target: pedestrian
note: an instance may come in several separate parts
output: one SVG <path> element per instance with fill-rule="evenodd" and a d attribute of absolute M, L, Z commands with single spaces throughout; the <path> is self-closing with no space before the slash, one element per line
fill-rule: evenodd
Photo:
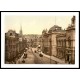
<path fill-rule="evenodd" d="M 36 53 L 36 49 L 34 52 Z"/>
<path fill-rule="evenodd" d="M 25 60 L 23 58 L 22 63 L 25 63 Z"/>

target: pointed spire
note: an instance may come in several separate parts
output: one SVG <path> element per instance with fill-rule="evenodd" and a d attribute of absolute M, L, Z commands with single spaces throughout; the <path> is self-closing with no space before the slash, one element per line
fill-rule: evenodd
<path fill-rule="evenodd" d="M 22 25 L 20 23 L 20 34 L 22 37 Z"/>
<path fill-rule="evenodd" d="M 46 29 L 46 34 L 47 32 L 47 27 Z"/>

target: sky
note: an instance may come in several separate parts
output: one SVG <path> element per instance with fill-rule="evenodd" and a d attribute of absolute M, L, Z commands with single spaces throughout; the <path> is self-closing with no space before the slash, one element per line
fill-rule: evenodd
<path fill-rule="evenodd" d="M 50 15 L 46 16 L 41 16 L 43 15 L 39 16 L 41 15 L 37 16 L 30 16 L 32 15 L 28 16 L 26 16 L 22 15 L 24 16 L 20 15 L 22 16 L 10 15 L 11 16 L 7 15 L 6 17 L 5 15 L 5 32 L 6 32 L 10 29 L 15 30 L 18 34 L 20 30 L 20 26 L 22 26 L 23 35 L 24 34 L 41 34 L 44 29 L 45 29 L 49 30 L 52 26 L 57 25 L 61 27 L 63 28 L 61 29 L 66 29 L 67 28 L 70 23 L 71 25 L 71 19 L 73 15 L 71 16 L 48 16 Z"/>

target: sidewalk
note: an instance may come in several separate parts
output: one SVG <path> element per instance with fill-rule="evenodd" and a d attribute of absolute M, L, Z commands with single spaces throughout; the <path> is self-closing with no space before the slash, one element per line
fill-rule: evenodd
<path fill-rule="evenodd" d="M 44 64 L 57 64 L 55 63 L 61 64 L 65 64 L 65 61 L 62 60 L 53 56 L 50 56 L 45 54 L 41 52 L 41 53 L 43 56 L 44 57 L 40 57 L 39 54 L 40 53 L 34 53 L 34 51 L 37 49 L 32 48 L 32 50 L 34 54 L 36 56 L 35 59 L 37 57 L 38 62 L 40 59 L 43 65 Z M 38 59 L 39 59 L 39 60 L 38 61 Z M 51 59 L 51 60 L 50 61 L 50 59 Z"/>

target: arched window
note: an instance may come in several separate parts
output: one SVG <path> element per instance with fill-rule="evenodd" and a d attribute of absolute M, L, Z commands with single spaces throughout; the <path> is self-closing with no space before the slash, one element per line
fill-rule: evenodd
<path fill-rule="evenodd" d="M 68 46 L 71 47 L 71 39 L 72 38 L 68 37 Z"/>
<path fill-rule="evenodd" d="M 59 41 L 58 39 L 57 45 L 59 46 Z"/>
<path fill-rule="evenodd" d="M 61 45 L 61 39 L 60 41 L 60 47 Z"/>
<path fill-rule="evenodd" d="M 12 33 L 10 33 L 10 36 L 12 36 Z"/>
<path fill-rule="evenodd" d="M 62 47 L 64 43 L 63 44 L 63 39 L 62 42 Z"/>
<path fill-rule="evenodd" d="M 66 39 L 64 39 L 64 46 L 66 46 Z"/>
<path fill-rule="evenodd" d="M 59 47 L 60 45 L 60 39 L 59 41 Z"/>

